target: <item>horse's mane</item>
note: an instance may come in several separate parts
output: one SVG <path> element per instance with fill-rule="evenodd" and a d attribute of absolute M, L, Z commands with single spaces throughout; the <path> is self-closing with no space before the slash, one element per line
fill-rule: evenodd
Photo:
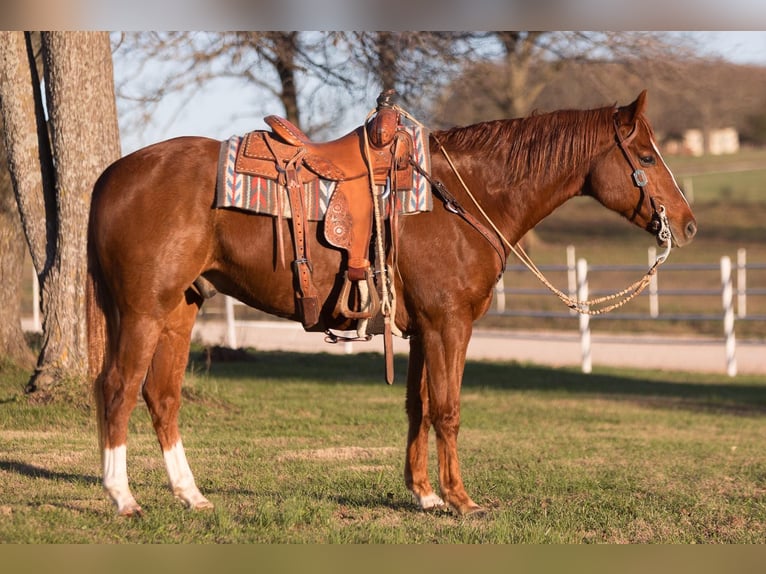
<path fill-rule="evenodd" d="M 548 174 L 574 168 L 585 158 L 591 157 L 598 151 L 599 143 L 604 141 L 605 130 L 610 130 L 615 107 L 606 107 L 590 110 L 563 110 L 540 114 L 535 113 L 525 118 L 489 121 L 435 132 L 435 137 L 448 152 L 471 151 L 499 158 L 506 169 L 506 176 L 513 181 L 524 179 L 542 180 Z"/>

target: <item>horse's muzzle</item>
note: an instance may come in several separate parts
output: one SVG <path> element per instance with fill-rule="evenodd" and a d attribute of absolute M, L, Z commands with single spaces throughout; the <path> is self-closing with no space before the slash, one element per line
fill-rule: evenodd
<path fill-rule="evenodd" d="M 697 231 L 697 226 L 696 221 L 692 219 L 687 222 L 677 233 L 674 228 L 672 235 L 673 240 L 678 247 L 684 246 L 691 242 L 696 235 Z M 661 243 L 660 239 L 658 237 L 658 243 Z"/>

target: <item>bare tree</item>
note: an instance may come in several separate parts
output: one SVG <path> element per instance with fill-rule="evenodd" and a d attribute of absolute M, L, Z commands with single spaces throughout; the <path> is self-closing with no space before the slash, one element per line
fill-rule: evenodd
<path fill-rule="evenodd" d="M 193 96 L 194 92 L 217 80 L 235 80 L 238 90 L 248 90 L 252 93 L 251 104 L 243 113 L 279 113 L 273 108 L 276 103 L 281 104 L 287 119 L 309 131 L 316 129 L 301 117 L 301 97 L 310 98 L 307 77 L 321 78 L 324 85 L 342 86 L 350 83 L 350 79 L 342 74 L 342 62 L 335 61 L 331 55 L 334 51 L 332 35 L 289 31 L 259 31 L 253 32 L 202 33 L 198 32 L 148 33 L 123 34 L 118 40 L 115 54 L 132 61 L 136 71 L 165 62 L 173 62 L 164 73 L 156 76 L 156 81 L 138 82 L 131 76 L 116 85 L 118 96 L 127 102 L 134 102 L 131 111 L 137 123 L 150 121 L 158 106 L 168 95 L 173 94 L 181 101 Z"/>
<path fill-rule="evenodd" d="M 474 49 L 470 41 L 472 34 L 452 32 L 382 32 L 299 32 L 155 33 L 123 34 L 118 38 L 115 57 L 131 63 L 137 74 L 127 74 L 116 90 L 123 103 L 128 103 L 133 127 L 155 119 L 158 106 L 172 94 L 179 103 L 175 112 L 180 112 L 182 105 L 198 91 L 217 81 L 233 81 L 234 89 L 251 93 L 251 105 L 239 115 L 261 115 L 280 112 L 274 108 L 281 105 L 284 115 L 308 133 L 318 136 L 323 132 L 333 130 L 351 113 L 358 113 L 360 123 L 366 111 L 373 107 L 377 93 L 383 89 L 395 88 L 400 95 L 400 100 L 419 115 L 427 107 L 423 104 L 447 81 Z M 174 62 L 154 75 L 159 81 L 153 82 L 143 76 L 140 70 L 156 69 L 163 62 Z"/>
<path fill-rule="evenodd" d="M 432 99 L 452 76 L 452 72 L 458 72 L 465 60 L 477 57 L 471 41 L 473 34 L 461 32 L 378 31 L 374 32 L 358 32 L 337 34 L 339 47 L 349 54 L 349 65 L 357 71 L 352 76 L 366 78 L 366 81 L 358 81 L 348 88 L 354 90 L 369 88 L 368 83 L 378 90 L 396 89 L 401 101 L 419 115 L 428 107 L 425 103 Z"/>
<path fill-rule="evenodd" d="M 24 244 L 20 221 L 24 224 L 24 230 L 36 270 L 43 270 L 46 265 L 46 248 L 52 213 L 46 207 L 43 180 L 50 182 L 52 171 L 47 133 L 42 106 L 32 35 L 21 32 L 0 32 L 0 115 L 3 121 L 3 157 L 8 169 L 9 187 L 4 193 L 4 212 L 1 231 L 4 246 L 0 258 L 4 288 L 20 284 Z M 20 306 L 3 304 L 2 336 L 4 353 L 23 359 L 24 350 L 19 347 L 24 339 L 21 335 Z M 10 301 L 18 301 L 18 294 L 9 292 Z M 39 51 L 39 34 L 35 43 Z"/>
<path fill-rule="evenodd" d="M 591 62 L 610 63 L 627 72 L 629 76 L 660 85 L 683 82 L 682 68 L 673 64 L 684 60 L 693 54 L 693 46 L 682 37 L 669 38 L 661 33 L 645 32 L 536 32 L 509 31 L 477 34 L 473 41 L 485 44 L 478 59 L 467 61 L 461 74 L 457 75 L 444 95 L 433 107 L 436 124 L 470 123 L 484 119 L 504 117 L 519 117 L 527 114 L 535 108 L 539 97 L 560 75 L 580 64 Z M 592 101 L 602 103 L 623 95 L 615 93 L 615 82 L 609 82 L 609 75 L 588 78 Z M 582 91 L 577 83 L 585 83 L 580 75 L 570 87 L 575 92 Z M 629 86 L 617 86 L 622 91 Z M 588 72 L 594 68 L 580 68 Z"/>
<path fill-rule="evenodd" d="M 0 307 L 0 356 L 26 369 L 34 366 L 34 357 L 26 342 L 21 323 L 22 280 L 23 266 L 26 247 L 7 162 L 7 154 L 4 141 L 0 141 L 0 300 L 4 302 Z M 0 118 L 0 130 L 2 130 L 2 122 Z"/>
<path fill-rule="evenodd" d="M 87 371 L 87 348 L 85 318 L 86 236 L 91 188 L 103 169 L 120 156 L 110 43 L 106 32 L 46 32 L 41 35 L 50 136 L 49 144 L 41 102 L 40 83 L 29 60 L 29 35 L 10 32 L 0 37 L 3 53 L 2 65 L 3 85 L 0 108 L 6 124 L 6 141 L 11 172 L 26 237 L 41 287 L 41 304 L 43 316 L 43 342 L 36 369 L 26 389 L 42 400 L 54 398 L 60 390 L 68 392 L 67 381 L 79 381 Z"/>

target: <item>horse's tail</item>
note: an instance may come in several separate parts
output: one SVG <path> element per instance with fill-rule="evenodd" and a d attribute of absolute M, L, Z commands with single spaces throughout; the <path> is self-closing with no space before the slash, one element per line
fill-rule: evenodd
<path fill-rule="evenodd" d="M 93 386 L 93 391 L 96 409 L 99 444 L 102 456 L 105 444 L 105 412 L 103 388 L 103 384 L 114 338 L 115 315 L 114 306 L 111 296 L 103 279 L 103 273 L 96 251 L 93 235 L 93 211 L 91 215 L 88 227 L 87 252 L 87 274 L 86 307 L 88 357 L 88 374 Z"/>

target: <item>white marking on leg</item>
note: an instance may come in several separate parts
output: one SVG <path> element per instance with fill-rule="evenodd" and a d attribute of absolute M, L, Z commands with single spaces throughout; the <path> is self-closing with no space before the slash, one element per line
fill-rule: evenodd
<path fill-rule="evenodd" d="M 434 493 L 432 493 L 422 497 L 413 494 L 414 497 L 421 508 L 421 509 L 426 510 L 437 508 L 441 508 L 445 506 L 444 502 L 439 496 Z"/>
<path fill-rule="evenodd" d="M 126 444 L 115 448 L 108 448 L 104 450 L 103 463 L 103 487 L 109 495 L 116 506 L 117 510 L 120 515 L 126 515 L 141 514 L 142 510 L 131 493 L 128 483 L 126 455 Z"/>
<path fill-rule="evenodd" d="M 169 479 L 171 489 L 174 495 L 180 499 L 191 509 L 197 509 L 212 508 L 213 506 L 200 492 L 196 484 L 187 460 L 181 441 L 179 440 L 175 445 L 168 450 L 163 451 L 163 455 Z"/>

